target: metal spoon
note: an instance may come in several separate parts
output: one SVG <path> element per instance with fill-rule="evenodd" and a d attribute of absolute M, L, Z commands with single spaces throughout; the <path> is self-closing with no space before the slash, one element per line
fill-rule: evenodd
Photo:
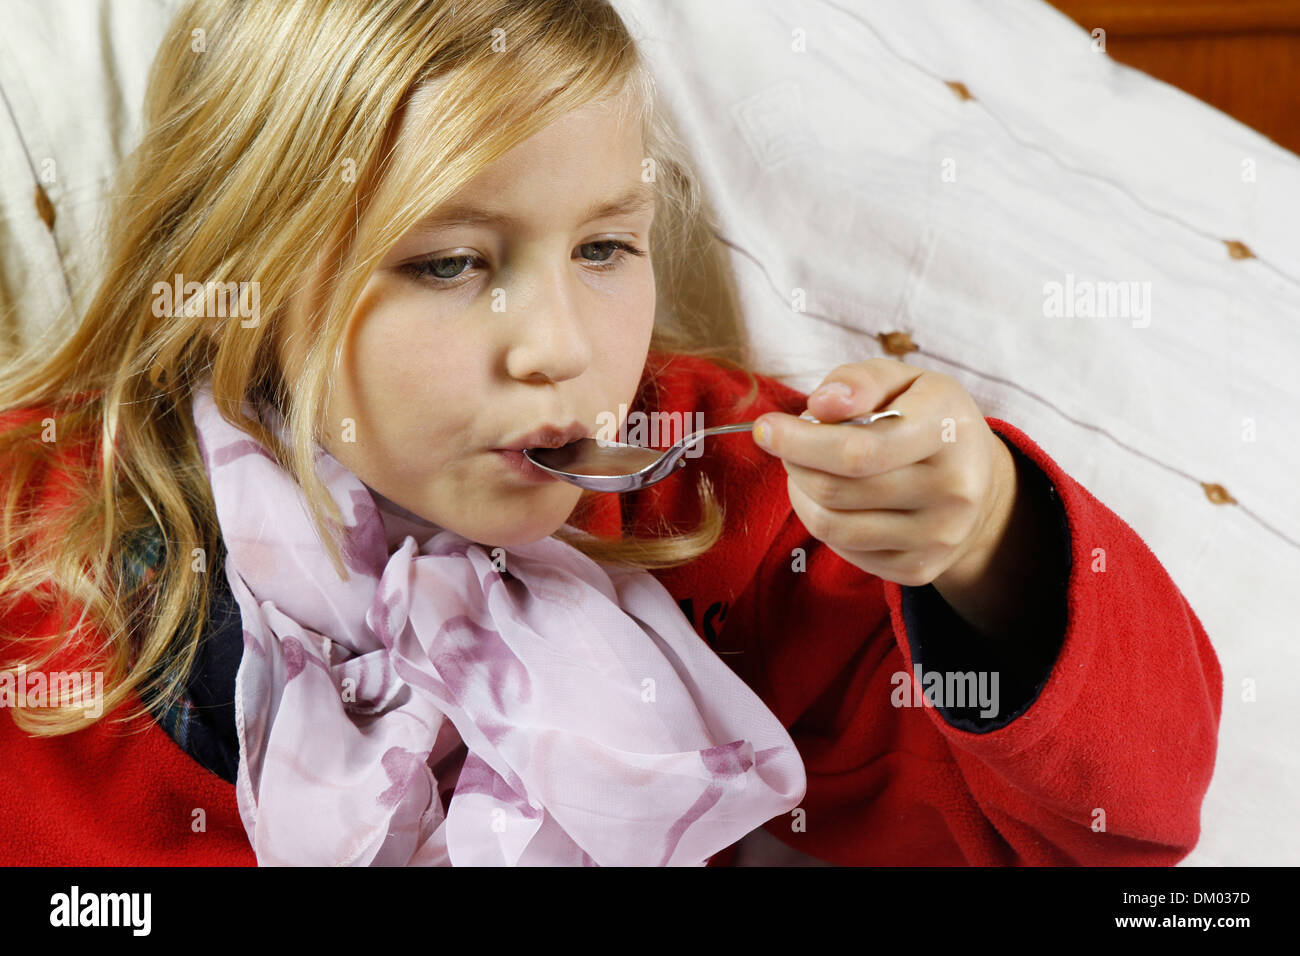
<path fill-rule="evenodd" d="M 703 429 L 688 435 L 664 451 L 594 438 L 584 438 L 556 448 L 537 447 L 523 450 L 524 457 L 541 469 L 582 488 L 605 492 L 629 492 L 657 483 L 672 473 L 674 465 L 685 466 L 683 456 L 693 444 L 706 436 L 751 431 L 754 421 Z M 864 417 L 824 423 L 805 411 L 800 417 L 817 424 L 842 425 L 868 425 L 883 418 L 902 417 L 902 412 L 887 410 Z"/>

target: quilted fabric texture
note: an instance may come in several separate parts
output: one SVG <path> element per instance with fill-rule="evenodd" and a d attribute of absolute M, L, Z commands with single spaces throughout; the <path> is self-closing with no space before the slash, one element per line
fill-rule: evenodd
<path fill-rule="evenodd" d="M 147 70 L 178 0 L 22 0 L 5 6 L 4 29 L 0 33 L 0 356 L 27 347 L 37 348 L 44 333 L 58 341 L 72 320 L 71 305 L 78 315 L 93 294 L 109 178 L 138 138 Z"/>
<path fill-rule="evenodd" d="M 705 5 L 659 0 L 614 0 L 634 29 L 695 155 L 730 247 L 748 332 L 766 372 L 807 391 L 837 364 L 884 355 L 955 377 L 991 416 L 1014 422 L 1144 538 L 1201 616 L 1223 664 L 1225 692 L 1217 769 L 1202 812 L 1203 836 L 1184 865 L 1300 862 L 1300 834 L 1292 823 L 1300 761 L 1288 742 L 1300 712 L 1294 693 L 1300 662 L 1288 592 L 1300 567 L 1300 513 L 1294 488 L 1300 453 L 1293 429 L 1300 403 L 1293 368 L 1300 355 L 1300 246 L 1292 212 L 1300 201 L 1300 158 L 1192 97 L 1095 52 L 1090 34 L 1039 0 L 957 5 L 941 1 L 723 0 Z"/>
<path fill-rule="evenodd" d="M 1300 567 L 1296 362 L 1300 355 L 1300 244 L 1292 212 L 1300 206 L 1300 159 L 1206 105 L 1096 52 L 1088 33 L 1040 0 L 959 6 L 942 0 L 712 0 L 613 0 L 639 39 L 703 177 L 729 249 L 751 344 L 762 370 L 808 391 L 835 365 L 885 355 L 954 376 L 986 413 L 1015 424 L 1144 538 L 1201 616 L 1223 666 L 1225 690 L 1218 767 L 1203 809 L 1201 841 L 1185 865 L 1300 863 L 1300 834 L 1292 820 L 1300 762 L 1292 746 L 1300 662 L 1288 592 Z M 136 137 L 146 69 L 177 0 L 9 0 L 0 51 L 0 350 L 59 336 L 92 291 L 106 178 Z"/>

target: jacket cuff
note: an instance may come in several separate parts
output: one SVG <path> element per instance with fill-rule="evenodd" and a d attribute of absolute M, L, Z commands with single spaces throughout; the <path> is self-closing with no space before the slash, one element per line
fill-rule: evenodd
<path fill-rule="evenodd" d="M 1037 699 L 1054 668 L 1063 645 L 1067 624 L 1071 537 L 1065 511 L 1050 478 L 1014 442 L 994 429 L 1012 453 L 1020 476 L 1019 493 L 1032 496 L 1041 514 L 1050 514 L 1042 544 L 1044 556 L 1056 558 L 1050 588 L 1034 596 L 1035 606 L 1026 609 L 1033 619 L 1049 622 L 1043 633 L 1036 635 L 1031 655 L 1026 659 L 1023 646 L 1013 651 L 1013 657 L 962 619 L 931 583 L 920 587 L 900 586 L 902 613 L 913 666 L 912 676 L 946 722 L 954 728 L 981 735 L 1002 729 L 1023 714 Z M 948 676 L 957 674 L 971 675 L 964 681 Z M 966 706 L 952 706 L 959 701 Z"/>

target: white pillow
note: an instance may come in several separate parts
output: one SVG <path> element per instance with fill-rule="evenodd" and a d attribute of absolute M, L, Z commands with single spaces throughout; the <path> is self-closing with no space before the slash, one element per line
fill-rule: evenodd
<path fill-rule="evenodd" d="M 959 379 L 988 415 L 1014 423 L 1141 535 L 1178 584 L 1207 629 L 1224 670 L 1224 704 L 1216 774 L 1202 808 L 1202 837 L 1187 865 L 1300 863 L 1295 736 L 1300 649 L 1290 591 L 1300 574 L 1299 443 L 1296 439 L 1300 345 L 1299 158 L 1203 103 L 1094 51 L 1090 34 L 1038 0 L 959 4 L 941 0 L 872 0 L 871 4 L 778 0 L 614 0 L 637 33 L 700 165 L 733 257 L 745 319 L 760 356 L 794 386 L 809 390 L 835 365 L 883 355 L 881 334 L 903 331 L 919 349 L 902 357 Z M 1139 282 L 1124 317 L 1051 316 L 1051 282 L 1077 294 L 1085 283 Z M 1214 504 L 1201 483 L 1222 485 L 1238 504 Z M 1241 242 L 1258 258 L 1232 258 L 1227 241 Z"/>
<path fill-rule="evenodd" d="M 0 351 L 35 346 L 48 329 L 56 336 L 67 334 L 70 302 L 79 313 L 90 303 L 102 250 L 103 216 L 109 177 L 139 137 L 147 69 L 179 0 L 5 0 L 0 41 L 0 113 L 0 324 Z M 38 186 L 47 198 L 46 217 L 53 213 L 52 229 L 47 225 L 37 198 Z"/>

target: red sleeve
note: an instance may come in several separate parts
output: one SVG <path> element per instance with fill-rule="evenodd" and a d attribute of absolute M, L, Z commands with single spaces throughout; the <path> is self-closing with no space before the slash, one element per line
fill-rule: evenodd
<path fill-rule="evenodd" d="M 945 739 L 982 815 L 997 830 L 999 856 L 1010 862 L 1064 862 L 1087 865 L 1171 865 L 1190 853 L 1200 837 L 1200 806 L 1213 774 L 1222 701 L 1222 672 L 1201 621 L 1153 553 L 1131 527 L 1064 472 L 1038 445 L 1012 424 L 988 418 L 989 425 L 1046 480 L 1063 523 L 1069 556 L 1059 651 L 1031 707 L 1001 728 L 980 734 L 953 727 L 933 709 L 922 710 Z M 910 669 L 912 648 L 920 644 L 904 619 L 904 588 L 885 582 L 892 624 Z"/>
<path fill-rule="evenodd" d="M 743 675 L 788 727 L 805 760 L 809 781 L 802 822 L 776 818 L 765 827 L 790 847 L 836 864 L 990 864 L 1171 865 L 1189 853 L 1199 838 L 1199 810 L 1214 767 L 1222 692 L 1220 667 L 1200 621 L 1152 552 L 1129 526 L 1065 473 L 1022 431 L 997 419 L 986 419 L 1050 497 L 1060 526 L 1044 528 L 1043 552 L 1064 551 L 1059 593 L 1042 598 L 1060 606 L 1058 633 L 1044 635 L 1041 661 L 997 661 L 932 589 L 907 588 L 861 572 L 812 538 L 791 510 L 747 591 L 731 610 L 721 646 L 743 649 Z M 944 665 L 1020 672 L 997 720 L 925 705 L 913 674 L 943 669 Z"/>

